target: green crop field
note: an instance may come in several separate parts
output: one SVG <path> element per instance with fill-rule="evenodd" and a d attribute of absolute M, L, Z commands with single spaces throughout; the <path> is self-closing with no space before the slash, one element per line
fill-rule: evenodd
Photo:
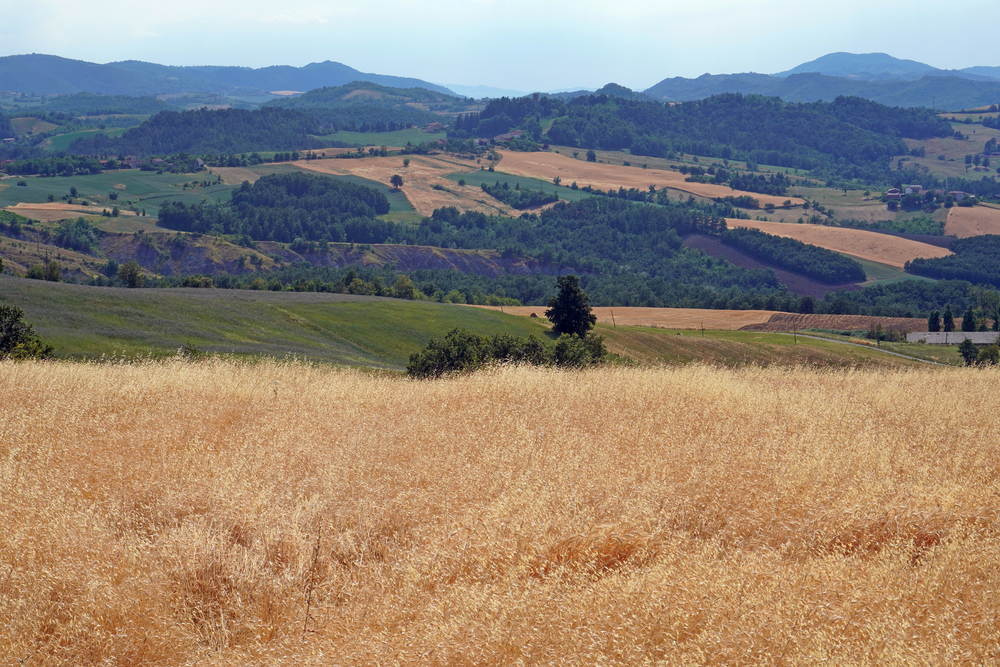
<path fill-rule="evenodd" d="M 214 178 L 206 172 L 199 174 L 158 174 L 152 171 L 122 170 L 92 175 L 84 175 L 48 177 L 24 177 L 27 187 L 9 187 L 0 191 L 0 207 L 11 206 L 19 202 L 34 203 L 45 203 L 51 193 L 57 202 L 70 192 L 70 187 L 77 187 L 78 194 L 74 201 L 89 201 L 91 205 L 103 207 L 119 206 L 127 208 L 129 202 L 140 208 L 146 208 L 148 215 L 155 215 L 160 203 L 167 198 L 192 203 L 208 200 L 227 200 L 235 186 L 221 185 L 183 189 L 183 184 Z M 118 200 L 114 202 L 107 197 L 110 192 L 118 192 Z M 125 185 L 123 190 L 114 185 Z"/>
<path fill-rule="evenodd" d="M 289 355 L 331 363 L 401 369 L 410 355 L 425 346 L 431 337 L 440 337 L 457 326 L 488 334 L 504 332 L 522 336 L 530 334 L 544 335 L 547 329 L 536 320 L 481 309 L 445 304 L 331 294 L 202 289 L 116 289 L 42 282 L 0 275 L 0 302 L 23 308 L 26 319 L 43 339 L 54 345 L 58 356 L 75 358 L 117 354 L 130 357 L 138 355 L 169 356 L 187 342 L 209 352 L 282 357 Z"/>
<path fill-rule="evenodd" d="M 86 130 L 53 136 L 43 144 L 44 147 L 54 152 L 64 151 L 68 150 L 71 143 L 77 139 L 90 137 L 100 133 L 112 138 L 120 136 L 125 132 L 126 128 L 110 128 L 105 130 Z"/>
<path fill-rule="evenodd" d="M 468 173 L 463 172 L 447 175 L 446 179 L 456 182 L 463 179 L 468 187 L 478 188 L 483 184 L 493 185 L 497 182 L 506 183 L 512 188 L 518 185 L 523 188 L 548 192 L 557 192 L 560 200 L 574 202 L 592 196 L 582 190 L 573 190 L 567 187 L 568 183 L 564 183 L 558 186 L 549 181 L 520 176 L 515 176 L 503 173 L 499 171 L 492 172 L 484 170 Z"/>
<path fill-rule="evenodd" d="M 445 138 L 444 133 L 427 133 L 413 128 L 390 132 L 374 132 L 368 133 L 340 131 L 333 134 L 314 137 L 321 141 L 340 142 L 353 146 L 381 146 L 404 147 L 407 143 L 418 144 L 431 140 Z"/>

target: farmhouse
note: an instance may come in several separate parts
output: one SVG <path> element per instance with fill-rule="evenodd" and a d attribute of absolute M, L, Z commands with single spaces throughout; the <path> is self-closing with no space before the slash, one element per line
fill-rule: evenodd
<path fill-rule="evenodd" d="M 948 194 L 953 196 L 956 202 L 962 201 L 967 197 L 974 198 L 974 195 L 961 191 L 950 191 Z"/>
<path fill-rule="evenodd" d="M 960 344 L 967 339 L 971 340 L 975 345 L 990 345 L 996 343 L 999 336 L 1000 332 L 912 332 L 907 334 L 907 342 L 914 343 L 923 341 L 929 344 L 942 344 L 955 345 Z"/>
<path fill-rule="evenodd" d="M 904 185 L 905 194 L 923 194 L 923 186 L 916 184 L 918 185 Z"/>
<path fill-rule="evenodd" d="M 895 188 L 891 188 L 886 192 L 885 197 L 887 199 L 901 199 L 901 193 L 899 189 Z"/>
<path fill-rule="evenodd" d="M 439 122 L 434 122 L 425 126 L 425 131 L 434 133 L 442 131 L 444 128 L 443 124 Z"/>

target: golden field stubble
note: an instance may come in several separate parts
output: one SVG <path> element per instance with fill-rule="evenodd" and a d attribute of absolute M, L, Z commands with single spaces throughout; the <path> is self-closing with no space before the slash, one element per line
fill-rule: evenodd
<path fill-rule="evenodd" d="M 988 663 L 1000 660 L 997 425 L 997 371 L 824 372 L 700 367 L 572 373 L 522 368 L 496 370 L 444 381 L 422 382 L 297 365 L 173 361 L 137 364 L 0 363 L 0 639 L 1 659 L 29 664 L 473 664 L 895 664 Z"/>

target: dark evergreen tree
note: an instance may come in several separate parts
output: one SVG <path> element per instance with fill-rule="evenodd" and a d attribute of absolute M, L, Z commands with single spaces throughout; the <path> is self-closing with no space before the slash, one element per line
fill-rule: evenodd
<path fill-rule="evenodd" d="M 971 332 L 976 330 L 976 319 L 973 306 L 970 305 L 964 314 L 961 327 L 963 332 Z"/>
<path fill-rule="evenodd" d="M 941 317 L 939 311 L 932 311 L 928 318 L 928 332 L 939 332 L 941 329 Z"/>
<path fill-rule="evenodd" d="M 954 321 L 954 316 L 950 304 L 946 306 L 943 317 L 943 327 L 945 332 L 950 332 L 954 331 L 955 324 Z"/>
<path fill-rule="evenodd" d="M 557 277 L 557 287 L 560 293 L 550 300 L 545 315 L 553 324 L 553 329 L 556 333 L 576 335 L 583 337 L 596 323 L 596 318 L 589 304 L 589 298 L 580 287 L 579 280 L 575 275 Z"/>

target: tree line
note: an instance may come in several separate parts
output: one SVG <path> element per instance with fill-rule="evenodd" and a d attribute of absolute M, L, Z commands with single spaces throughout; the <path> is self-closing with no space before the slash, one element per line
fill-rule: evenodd
<path fill-rule="evenodd" d="M 772 235 L 756 229 L 748 228 L 734 228 L 721 233 L 721 243 L 737 248 L 750 255 L 764 261 L 829 284 L 856 282 L 863 282 L 867 279 L 864 270 L 858 262 L 839 253 L 793 239 Z"/>

